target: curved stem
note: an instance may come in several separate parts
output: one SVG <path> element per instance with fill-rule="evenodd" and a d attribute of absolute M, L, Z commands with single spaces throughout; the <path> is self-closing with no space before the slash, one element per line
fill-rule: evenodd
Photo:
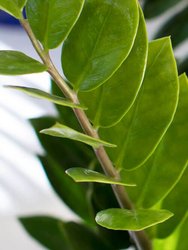
<path fill-rule="evenodd" d="M 78 96 L 66 83 L 55 67 L 50 58 L 49 54 L 45 52 L 33 33 L 31 28 L 28 22 L 24 19 L 25 20 L 20 20 L 20 22 L 27 33 L 35 49 L 43 62 L 47 67 L 49 73 L 61 90 L 65 96 L 75 104 L 79 104 Z M 95 154 L 103 169 L 106 175 L 114 178 L 119 179 L 120 178 L 119 174 L 114 167 L 104 147 L 102 146 L 94 150 Z M 80 109 L 73 109 L 76 116 L 84 132 L 88 135 L 95 138 L 99 138 L 97 131 L 93 127 L 84 111 Z M 125 208 L 130 210 L 135 209 L 124 187 L 119 185 L 112 185 L 112 189 L 121 208 Z M 140 231 L 136 232 L 132 231 L 128 231 L 131 237 L 139 250 L 151 250 L 152 248 L 151 243 L 148 238 L 144 231 Z"/>

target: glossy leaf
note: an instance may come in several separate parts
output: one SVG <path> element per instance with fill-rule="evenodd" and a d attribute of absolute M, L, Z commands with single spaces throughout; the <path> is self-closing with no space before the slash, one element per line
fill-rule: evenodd
<path fill-rule="evenodd" d="M 36 0 L 28 0 L 26 11 L 29 22 L 35 34 L 37 39 L 43 44 L 44 48 L 48 49 L 52 49 L 58 46 L 67 36 L 77 20 L 79 16 L 83 6 L 84 0 Z"/>
<path fill-rule="evenodd" d="M 188 6 L 185 8 L 180 12 L 174 16 L 164 24 L 164 25 L 157 33 L 156 37 L 161 37 L 169 35 L 172 37 L 172 43 L 174 47 L 178 45 L 186 39 L 188 38 L 188 26 L 187 22 L 188 10 Z"/>
<path fill-rule="evenodd" d="M 5 75 L 20 75 L 24 74 L 37 73 L 42 72 L 47 70 L 46 66 L 42 64 L 34 59 L 28 56 L 21 52 L 15 51 L 3 50 L 5 51 L 0 51 L 0 74 Z"/>
<path fill-rule="evenodd" d="M 96 222 L 103 227 L 115 230 L 124 230 L 139 231 L 160 223 L 161 223 L 173 216 L 174 215 L 170 212 L 166 210 L 139 209 L 132 211 L 133 210 L 120 209 L 116 208 L 118 209 L 110 209 L 104 210 L 98 213 L 96 217 Z"/>
<path fill-rule="evenodd" d="M 20 218 L 20 221 L 29 234 L 44 246 L 49 249 L 58 250 L 62 249 L 65 250 L 73 250 L 71 249 L 78 250 L 82 249 L 93 250 L 113 250 L 110 248 L 108 248 L 101 238 L 93 231 L 87 227 L 83 225 L 72 222 L 64 222 L 61 220 L 55 218 L 44 216 L 36 216 L 34 217 L 26 217 Z M 84 237 L 84 241 L 82 240 Z"/>
<path fill-rule="evenodd" d="M 140 9 L 140 21 L 137 34 L 134 45 L 127 59 L 123 63 L 113 76 L 104 84 L 96 89 L 92 91 L 88 92 L 80 92 L 79 97 L 88 108 L 87 114 L 96 128 L 102 126 L 102 127 L 111 126 L 121 119 L 130 108 L 135 100 L 143 80 L 144 75 L 146 66 L 146 62 L 148 50 L 148 43 L 146 30 L 144 18 L 142 13 Z"/>
<path fill-rule="evenodd" d="M 113 75 L 113 74 L 127 57 L 133 45 L 137 30 L 139 18 L 138 5 L 137 0 L 113 0 L 115 1 L 108 0 L 104 1 L 98 0 L 86 0 L 81 16 L 64 44 L 62 54 L 62 64 L 65 75 L 73 86 L 75 90 L 80 90 L 85 91 L 94 89 L 103 83 Z"/>
<path fill-rule="evenodd" d="M 0 0 L 0 9 L 1 9 L 6 12 L 18 19 L 22 19 L 22 10 L 26 2 L 26 0 Z"/>
<path fill-rule="evenodd" d="M 99 147 L 102 145 L 108 147 L 116 147 L 115 145 L 89 136 L 79 132 L 66 126 L 59 123 L 56 123 L 53 127 L 46 129 L 44 129 L 40 132 L 42 133 L 53 136 L 58 137 L 67 138 L 85 143 L 95 148 Z"/>
<path fill-rule="evenodd" d="M 116 180 L 98 172 L 88 169 L 82 168 L 78 168 L 78 167 L 76 168 L 71 168 L 67 170 L 66 169 L 66 174 L 67 174 L 76 182 L 95 182 L 109 184 L 113 184 L 127 186 L 135 186 L 135 184 L 131 183 L 127 183 L 120 181 Z"/>
<path fill-rule="evenodd" d="M 178 1 L 180 0 L 164 0 L 166 1 L 160 0 L 145 0 L 144 3 L 144 11 L 146 18 L 151 18 L 161 14 L 165 11 L 169 9 L 171 7 L 180 2 Z"/>
<path fill-rule="evenodd" d="M 187 168 L 181 179 L 174 188 L 163 201 L 161 205 L 162 208 L 169 209 L 169 207 L 174 214 L 174 218 L 172 218 L 168 221 L 164 223 L 164 224 L 157 227 L 156 232 L 156 237 L 160 238 L 164 238 L 170 235 L 177 227 L 184 217 L 187 212 L 188 204 L 187 193 L 187 189 L 188 172 L 188 168 Z"/>
<path fill-rule="evenodd" d="M 113 143 L 117 145 L 117 148 L 108 151 L 112 160 L 118 169 L 124 168 L 125 169 L 133 169 L 142 165 L 153 153 L 163 137 L 172 121 L 176 110 L 178 100 L 179 88 L 178 78 L 176 65 L 172 50 L 171 43 L 169 38 L 165 38 L 156 40 L 150 43 L 147 67 L 144 81 L 135 103 L 122 120 L 116 125 L 108 129 L 100 129 L 99 134 L 104 138 L 109 140 Z"/>
<path fill-rule="evenodd" d="M 123 174 L 125 178 L 138 184 L 138 186 L 133 190 L 129 190 L 129 193 L 140 208 L 141 207 L 147 208 L 153 206 L 165 197 L 170 192 L 180 179 L 188 165 L 188 155 L 187 151 L 188 145 L 188 101 L 188 83 L 186 75 L 182 75 L 179 79 L 180 85 L 180 93 L 178 106 L 173 122 L 160 143 L 155 152 L 152 156 L 145 164 L 142 168 L 132 171 L 127 171 Z"/>
<path fill-rule="evenodd" d="M 4 87 L 8 88 L 18 90 L 31 96 L 34 97 L 46 100 L 59 105 L 61 106 L 72 107 L 70 108 L 87 109 L 81 105 L 75 104 L 69 101 L 64 98 L 60 97 L 61 96 L 52 95 L 39 89 L 32 88 L 20 86 L 13 86 L 7 85 Z"/>

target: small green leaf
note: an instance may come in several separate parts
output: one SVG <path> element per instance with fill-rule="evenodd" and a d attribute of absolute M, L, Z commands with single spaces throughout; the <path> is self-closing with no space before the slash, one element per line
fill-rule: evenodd
<path fill-rule="evenodd" d="M 174 215 L 172 213 L 166 210 L 139 209 L 135 210 L 120 209 L 116 208 L 118 209 L 110 209 L 104 210 L 98 213 L 96 217 L 96 222 L 100 225 L 106 228 L 116 230 L 124 230 L 139 231 L 165 221 Z"/>
<path fill-rule="evenodd" d="M 100 129 L 99 133 L 104 140 L 108 140 L 117 145 L 117 148 L 113 150 L 108 150 L 110 156 L 116 167 L 120 169 L 122 168 L 130 170 L 141 166 L 154 152 L 172 122 L 178 104 L 179 88 L 179 84 L 176 63 L 173 53 L 170 38 L 165 38 L 153 41 L 149 45 L 149 49 L 147 67 L 143 84 L 136 100 L 129 111 L 118 124 L 107 129 Z"/>
<path fill-rule="evenodd" d="M 114 179 L 98 172 L 88 169 L 82 168 L 78 168 L 78 167 L 76 168 L 71 168 L 67 170 L 66 169 L 66 174 L 67 174 L 76 182 L 93 182 L 109 184 L 113 184 L 125 186 L 136 186 L 135 184 L 131 183 L 127 183 L 120 181 Z"/>
<path fill-rule="evenodd" d="M 68 37 L 63 46 L 62 55 L 62 64 L 65 75 L 75 89 L 85 91 L 94 89 L 110 78 L 128 56 L 133 45 L 135 39 L 138 26 L 139 18 L 138 4 L 137 0 L 107 0 L 103 1 L 99 0 L 86 0 L 81 16 Z"/>
<path fill-rule="evenodd" d="M 52 95 L 48 93 L 38 89 L 26 87 L 18 86 L 13 86 L 7 85 L 3 87 L 18 90 L 27 94 L 33 97 L 34 97 L 46 100 L 59 105 L 68 107 L 82 109 L 86 109 L 85 107 L 81 106 L 82 105 L 75 104 L 69 101 L 64 98 L 54 95 Z"/>
<path fill-rule="evenodd" d="M 57 47 L 67 36 L 77 20 L 79 16 L 83 6 L 85 0 L 36 0 L 28 0 L 27 4 L 26 9 L 27 16 L 32 29 L 34 32 L 37 38 L 43 45 L 45 49 L 52 49 Z"/>
<path fill-rule="evenodd" d="M 82 101 L 88 108 L 87 115 L 91 120 L 95 127 L 108 127 L 113 125 L 123 117 L 128 111 L 133 104 L 135 100 L 141 85 L 142 84 L 146 66 L 148 50 L 148 45 L 147 34 L 146 30 L 145 23 L 142 11 L 140 9 L 140 21 L 136 38 L 132 49 L 128 57 L 110 79 L 101 86 L 96 89 L 92 91 L 86 92 L 80 92 L 79 96 Z"/>
<path fill-rule="evenodd" d="M 0 0 L 0 9 L 1 9 L 6 12 L 18 19 L 22 19 L 23 18 L 22 15 L 22 10 L 26 2 L 26 0 Z"/>
<path fill-rule="evenodd" d="M 42 130 L 41 133 L 57 137 L 67 138 L 85 143 L 95 148 L 97 148 L 103 145 L 103 146 L 110 147 L 116 147 L 116 145 L 109 143 L 99 139 L 94 138 L 79 132 L 71 128 L 66 126 L 59 123 L 56 123 L 53 127 L 46 129 Z"/>
<path fill-rule="evenodd" d="M 0 74 L 5 75 L 21 75 L 26 74 L 37 73 L 42 72 L 47 70 L 47 67 L 34 59 L 30 57 L 29 57 L 23 53 L 18 51 L 14 51 L 7 50 L 3 51 L 0 51 Z"/>

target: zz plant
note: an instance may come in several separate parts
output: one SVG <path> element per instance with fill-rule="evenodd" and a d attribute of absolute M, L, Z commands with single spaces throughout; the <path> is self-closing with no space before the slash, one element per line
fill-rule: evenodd
<path fill-rule="evenodd" d="M 178 75 L 170 38 L 166 37 L 148 42 L 145 20 L 138 0 L 4 0 L 0 0 L 0 8 L 19 20 L 29 37 L 41 60 L 37 61 L 18 51 L 0 51 L 0 74 L 17 75 L 47 71 L 52 78 L 52 94 L 46 93 L 40 90 L 21 86 L 7 86 L 11 88 L 22 91 L 34 97 L 45 99 L 55 104 L 59 112 L 59 118 L 47 117 L 35 119 L 31 121 L 46 152 L 46 156 L 39 156 L 51 184 L 60 197 L 80 218 L 79 222 L 65 222 L 60 219 L 44 216 L 23 217 L 19 219 L 28 233 L 49 249 L 56 250 L 107 250 L 124 249 L 132 245 L 141 250 L 185 250 L 188 246 L 186 234 L 188 230 L 188 220 L 187 213 L 188 201 L 186 192 L 188 173 L 187 169 L 188 157 L 188 80 L 186 74 Z M 59 46 L 62 42 L 62 64 L 63 76 L 58 72 L 51 59 L 49 51 Z M 24 7 L 26 11 L 26 19 L 22 14 Z"/>

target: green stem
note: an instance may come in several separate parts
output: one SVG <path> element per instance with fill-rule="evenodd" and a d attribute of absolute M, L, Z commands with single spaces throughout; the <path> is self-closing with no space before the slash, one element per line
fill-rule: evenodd
<path fill-rule="evenodd" d="M 27 20 L 20 20 L 20 22 L 27 33 L 35 49 L 43 62 L 47 67 L 49 73 L 61 90 L 65 96 L 75 104 L 79 104 L 78 96 L 66 83 L 55 67 L 50 58 L 49 54 L 45 52 L 33 33 L 31 28 Z M 114 167 L 106 152 L 105 148 L 102 146 L 94 150 L 97 158 L 101 165 L 106 175 L 114 178 L 119 179 L 120 178 L 119 174 Z M 97 131 L 93 127 L 84 111 L 80 109 L 73 109 L 76 116 L 84 132 L 88 135 L 95 138 L 99 138 Z M 134 207 L 128 196 L 128 195 L 124 187 L 117 185 L 112 185 L 112 188 L 117 200 L 118 200 L 120 207 L 132 210 Z M 151 250 L 152 248 L 151 243 L 148 238 L 144 231 L 135 232 L 131 231 L 129 233 L 135 244 L 139 250 Z"/>

